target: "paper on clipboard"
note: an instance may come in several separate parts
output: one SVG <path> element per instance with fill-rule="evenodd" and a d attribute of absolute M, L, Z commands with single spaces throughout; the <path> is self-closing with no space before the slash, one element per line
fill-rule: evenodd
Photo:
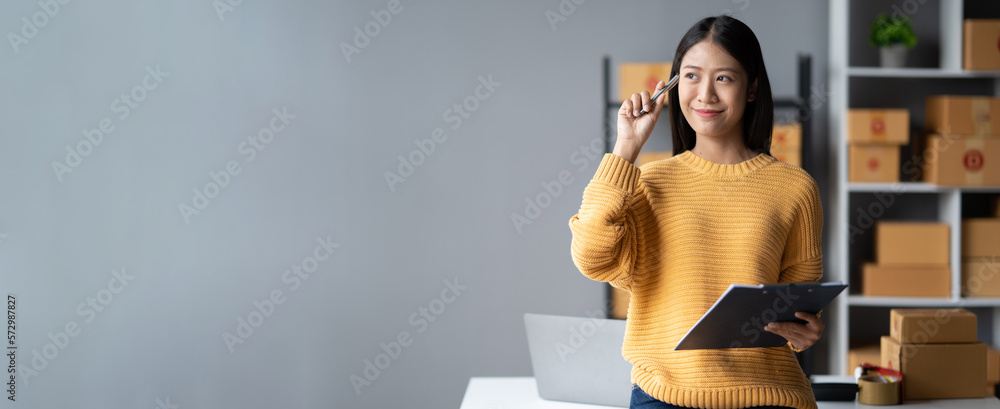
<path fill-rule="evenodd" d="M 782 336 L 763 330 L 766 323 L 788 321 L 806 323 L 794 316 L 794 312 L 801 311 L 817 314 L 848 286 L 839 281 L 823 283 L 796 283 L 745 285 L 732 284 L 708 310 L 680 341 L 675 350 L 740 348 L 761 347 L 783 347 L 787 342 Z"/>

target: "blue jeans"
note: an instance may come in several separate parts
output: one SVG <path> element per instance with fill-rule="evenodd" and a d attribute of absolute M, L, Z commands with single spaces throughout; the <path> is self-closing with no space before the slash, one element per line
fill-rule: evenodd
<path fill-rule="evenodd" d="M 631 399 L 629 409 L 688 409 L 690 408 L 675 405 L 657 400 L 646 393 L 636 384 L 633 384 L 632 388 Z M 782 406 L 756 406 L 758 407 L 746 408 L 749 409 L 790 409 Z"/>

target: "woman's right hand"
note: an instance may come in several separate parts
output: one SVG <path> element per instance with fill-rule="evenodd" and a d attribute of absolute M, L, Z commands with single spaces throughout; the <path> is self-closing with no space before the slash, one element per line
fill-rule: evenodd
<path fill-rule="evenodd" d="M 656 101 L 651 101 L 651 94 L 647 91 L 633 94 L 631 98 L 624 101 L 618 112 L 617 128 L 618 132 L 617 139 L 613 153 L 624 158 L 630 162 L 634 163 L 643 145 L 648 139 L 665 104 L 668 92 L 664 92 Z M 656 86 L 654 93 L 665 86 L 665 82 L 659 81 Z M 636 116 L 641 109 L 647 111 L 640 116 Z"/>

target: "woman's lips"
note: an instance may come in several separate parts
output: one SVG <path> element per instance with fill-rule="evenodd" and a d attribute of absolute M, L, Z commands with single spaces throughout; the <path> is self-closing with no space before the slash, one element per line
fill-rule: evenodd
<path fill-rule="evenodd" d="M 722 112 L 722 111 L 717 110 L 699 109 L 694 109 L 695 113 L 702 117 L 712 117 Z"/>

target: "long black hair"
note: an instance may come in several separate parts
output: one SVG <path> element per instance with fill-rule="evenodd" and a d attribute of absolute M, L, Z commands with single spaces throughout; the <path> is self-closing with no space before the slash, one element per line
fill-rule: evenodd
<path fill-rule="evenodd" d="M 756 36 L 746 24 L 734 18 L 724 15 L 703 19 L 692 26 L 682 38 L 675 53 L 670 76 L 679 74 L 682 59 L 691 47 L 700 42 L 707 39 L 725 50 L 739 62 L 748 76 L 748 83 L 752 85 L 756 79 L 755 99 L 747 101 L 742 120 L 744 141 L 747 147 L 756 152 L 770 153 L 771 136 L 774 118 L 772 94 L 760 46 Z M 677 86 L 669 94 L 669 104 L 674 155 L 679 154 L 694 147 L 696 143 L 696 133 L 681 112 Z"/>

